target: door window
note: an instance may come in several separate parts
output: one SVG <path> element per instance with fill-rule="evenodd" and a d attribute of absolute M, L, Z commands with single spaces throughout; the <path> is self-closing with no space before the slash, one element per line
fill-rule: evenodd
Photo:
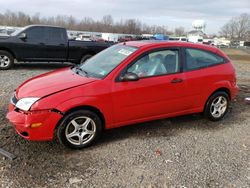
<path fill-rule="evenodd" d="M 168 49 L 167 50 L 163 50 L 149 53 L 145 55 L 134 63 L 128 68 L 127 72 L 131 72 L 137 74 L 140 78 L 168 74 L 176 73 L 180 71 L 178 50 L 174 50 Z"/>
<path fill-rule="evenodd" d="M 221 57 L 211 52 L 203 51 L 204 50 L 192 49 L 186 49 L 186 70 L 193 70 L 207 67 L 218 64 L 224 63 L 224 59 Z"/>
<path fill-rule="evenodd" d="M 44 27 L 33 27 L 29 29 L 25 31 L 25 32 L 27 36 L 27 41 L 32 42 L 45 42 L 46 35 L 46 31 Z"/>

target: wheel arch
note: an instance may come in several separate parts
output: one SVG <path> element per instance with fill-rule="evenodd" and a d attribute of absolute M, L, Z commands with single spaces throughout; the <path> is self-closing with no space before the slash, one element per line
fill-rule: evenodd
<path fill-rule="evenodd" d="M 83 58 L 89 55 L 92 57 L 93 56 L 96 54 L 95 52 L 91 50 L 88 50 L 86 51 L 80 55 L 79 60 L 78 58 L 77 63 L 81 63 Z"/>
<path fill-rule="evenodd" d="M 210 96 L 211 96 L 215 93 L 221 91 L 227 93 L 229 97 L 230 100 L 231 98 L 231 94 L 230 90 L 226 87 L 221 87 L 217 89 L 210 94 L 208 98 L 209 100 Z"/>
<path fill-rule="evenodd" d="M 226 87 L 222 87 L 218 88 L 215 90 L 208 96 L 204 106 L 203 111 L 205 110 L 209 100 L 211 96 L 218 92 L 226 92 L 224 93 L 228 94 L 229 100 L 231 100 L 231 94 L 230 90 Z"/>
<path fill-rule="evenodd" d="M 1 51 L 5 51 L 9 53 L 13 56 L 14 59 L 16 59 L 16 56 L 14 52 L 8 48 L 2 47 L 0 47 L 0 48 Z"/>
<path fill-rule="evenodd" d="M 99 109 L 93 106 L 89 105 L 80 105 L 82 106 L 77 106 L 70 109 L 64 112 L 62 117 L 57 124 L 54 130 L 56 130 L 62 121 L 65 116 L 66 115 L 72 112 L 79 110 L 88 110 L 93 112 L 97 114 L 100 118 L 102 122 L 102 129 L 105 129 L 106 122 L 103 114 Z"/>
<path fill-rule="evenodd" d="M 89 55 L 94 56 L 96 54 L 93 50 L 87 49 L 89 50 L 83 51 L 85 52 L 81 54 L 81 59 L 86 56 Z"/>

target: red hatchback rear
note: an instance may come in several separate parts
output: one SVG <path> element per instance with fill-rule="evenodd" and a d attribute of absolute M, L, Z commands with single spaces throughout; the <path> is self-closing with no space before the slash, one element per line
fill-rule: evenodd
<path fill-rule="evenodd" d="M 90 59 L 85 63 L 78 66 L 59 70 L 38 76 L 23 83 L 16 91 L 12 98 L 7 117 L 14 125 L 18 133 L 23 137 L 30 140 L 51 140 L 55 134 L 63 144 L 72 148 L 81 148 L 91 145 L 100 135 L 103 130 L 146 121 L 169 117 L 202 112 L 211 120 L 216 121 L 222 119 L 227 112 L 230 101 L 236 96 L 238 89 L 236 83 L 235 71 L 228 57 L 217 48 L 195 44 L 179 42 L 129 42 L 113 46 L 103 51 Z"/>

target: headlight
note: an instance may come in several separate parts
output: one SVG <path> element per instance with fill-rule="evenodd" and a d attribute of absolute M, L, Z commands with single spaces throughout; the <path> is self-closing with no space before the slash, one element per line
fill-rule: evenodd
<path fill-rule="evenodd" d="M 14 105 L 17 103 L 17 99 L 15 95 L 15 92 L 13 92 L 10 98 L 10 103 Z"/>
<path fill-rule="evenodd" d="M 31 97 L 29 98 L 23 98 L 17 101 L 19 102 L 16 103 L 16 107 L 22 110 L 27 111 L 28 111 L 33 104 L 40 99 L 36 97 Z"/>

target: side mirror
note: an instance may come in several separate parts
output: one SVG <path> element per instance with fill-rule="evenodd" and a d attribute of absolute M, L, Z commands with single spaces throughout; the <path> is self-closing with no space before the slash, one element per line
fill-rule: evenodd
<path fill-rule="evenodd" d="M 27 34 L 25 33 L 21 33 L 18 37 L 18 38 L 23 40 L 27 38 Z"/>
<path fill-rule="evenodd" d="M 138 81 L 140 79 L 138 75 L 134 73 L 130 72 L 126 73 L 124 76 L 120 77 L 120 80 L 123 81 Z"/>

